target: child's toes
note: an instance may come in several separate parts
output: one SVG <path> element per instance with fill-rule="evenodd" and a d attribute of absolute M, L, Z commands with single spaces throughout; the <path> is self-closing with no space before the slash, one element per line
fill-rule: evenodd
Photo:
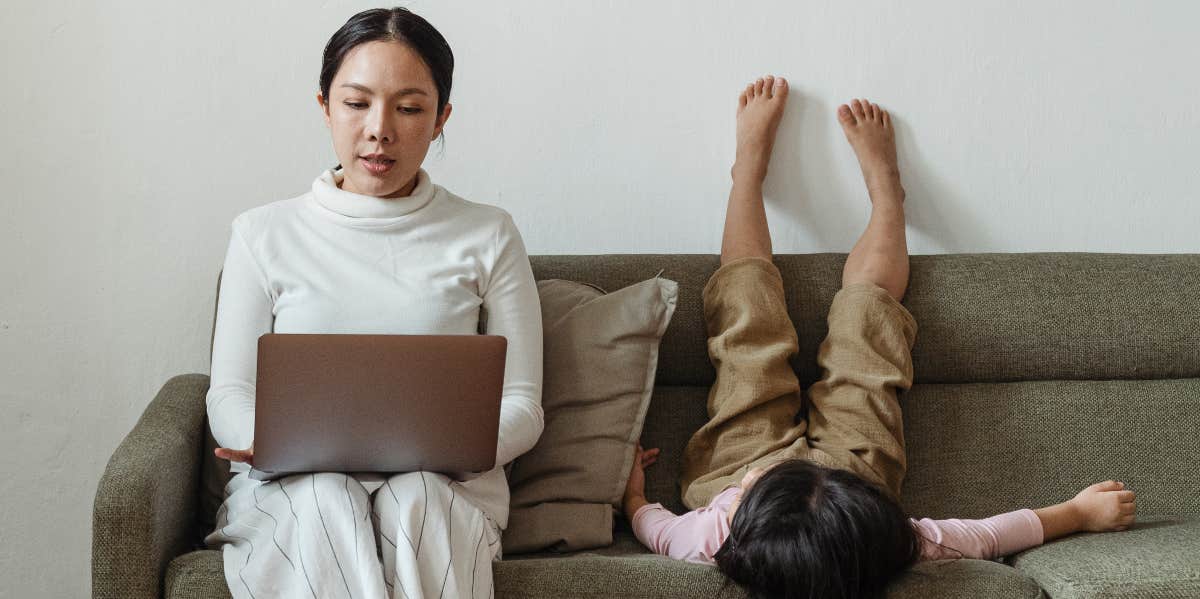
<path fill-rule="evenodd" d="M 848 105 L 844 104 L 837 109 L 837 117 L 843 126 L 851 126 L 856 124 L 856 119 L 851 109 Z"/>
<path fill-rule="evenodd" d="M 763 80 L 763 91 L 767 98 L 772 98 L 774 91 L 774 85 L 775 79 L 772 75 L 767 75 Z"/>
<path fill-rule="evenodd" d="M 754 86 L 754 96 L 757 97 L 764 93 L 764 84 L 765 82 L 763 78 L 756 79 Z"/>
<path fill-rule="evenodd" d="M 869 121 L 873 120 L 872 109 L 872 104 L 865 98 L 861 100 L 862 111 L 865 119 Z"/>
<path fill-rule="evenodd" d="M 870 106 L 872 119 L 878 121 L 881 117 L 881 113 L 880 109 L 877 104 L 871 102 Z"/>
<path fill-rule="evenodd" d="M 860 121 L 866 118 L 862 102 L 858 99 L 853 99 L 850 104 L 851 109 L 855 118 Z"/>
<path fill-rule="evenodd" d="M 748 101 L 748 94 L 751 88 L 747 88 L 747 89 L 740 93 L 738 99 L 738 104 L 739 108 L 744 108 Z"/>
<path fill-rule="evenodd" d="M 891 122 L 889 113 L 885 110 L 881 111 L 883 126 L 887 129 L 891 129 Z"/>
<path fill-rule="evenodd" d="M 778 77 L 774 79 L 773 92 L 773 97 L 786 97 L 789 89 L 786 79 L 782 77 Z"/>

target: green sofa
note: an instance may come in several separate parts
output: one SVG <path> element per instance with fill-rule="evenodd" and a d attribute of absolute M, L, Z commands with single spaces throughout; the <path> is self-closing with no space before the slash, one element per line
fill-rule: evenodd
<path fill-rule="evenodd" d="M 920 325 L 914 352 L 916 385 L 902 397 L 910 464 L 902 502 L 914 517 L 975 517 L 1062 501 L 1090 483 L 1111 478 L 1122 480 L 1139 493 L 1139 524 L 1123 533 L 1076 535 L 1017 555 L 1004 562 L 966 560 L 922 563 L 891 586 L 890 597 L 1200 597 L 1200 255 L 990 254 L 915 256 L 906 304 Z M 95 498 L 93 534 L 93 596 L 107 598 L 228 597 L 219 552 L 203 549 L 227 474 L 227 465 L 213 458 L 205 414 L 206 375 L 190 374 L 169 379 L 109 461 Z M 644 446 L 662 448 L 662 458 L 647 472 L 647 496 L 681 512 L 677 479 L 681 452 L 691 432 L 704 423 L 706 392 L 715 375 L 707 359 L 700 291 L 719 260 L 710 255 L 533 256 L 535 276 L 585 281 L 612 290 L 662 273 L 680 283 L 677 311 L 663 341 L 655 391 L 643 435 Z M 714 569 L 648 554 L 620 520 L 611 546 L 575 554 L 508 555 L 494 566 L 498 597 L 744 597 Z M 801 346 L 793 365 L 805 386 L 819 377 L 814 357 L 825 332 L 824 316 L 839 284 L 844 254 L 777 255 Z"/>

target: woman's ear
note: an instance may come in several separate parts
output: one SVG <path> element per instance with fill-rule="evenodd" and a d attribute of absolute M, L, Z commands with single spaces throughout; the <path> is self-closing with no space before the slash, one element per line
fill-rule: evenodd
<path fill-rule="evenodd" d="M 452 105 L 448 102 L 443 108 L 435 124 L 435 128 L 430 141 L 436 140 L 441 135 L 445 125 L 451 115 L 452 109 Z"/>
<path fill-rule="evenodd" d="M 326 101 L 322 93 L 318 90 L 316 97 L 318 104 L 322 111 L 324 121 L 328 129 L 331 125 L 330 118 L 330 111 Z"/>

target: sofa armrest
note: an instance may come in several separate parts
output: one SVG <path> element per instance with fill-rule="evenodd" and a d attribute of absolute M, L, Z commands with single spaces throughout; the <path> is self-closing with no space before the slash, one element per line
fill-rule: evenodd
<path fill-rule="evenodd" d="M 196 535 L 195 514 L 197 503 L 206 410 L 205 397 L 209 384 L 209 376 L 198 374 L 175 376 L 166 382 L 131 431 L 115 450 L 99 483 L 94 503 L 92 551 L 92 593 L 94 598 L 159 598 L 164 571 L 173 558 L 189 549 Z"/>

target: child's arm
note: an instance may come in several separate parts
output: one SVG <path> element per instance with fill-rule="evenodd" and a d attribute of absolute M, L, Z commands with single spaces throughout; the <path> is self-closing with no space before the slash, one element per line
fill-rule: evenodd
<path fill-rule="evenodd" d="M 1076 532 L 1125 530 L 1133 521 L 1135 508 L 1133 491 L 1125 490 L 1123 483 L 1109 481 L 1090 486 L 1067 502 L 1036 510 L 1020 510 L 981 520 L 936 520 L 924 519 L 914 523 L 922 540 L 922 559 L 943 559 L 961 557 L 976 559 L 991 559 L 1015 553 Z"/>
<path fill-rule="evenodd" d="M 638 444 L 623 499 L 623 511 L 628 521 L 632 523 L 638 510 L 649 503 L 645 497 L 644 486 L 645 482 L 643 469 L 655 463 L 660 450 L 656 448 L 645 450 Z"/>
<path fill-rule="evenodd" d="M 707 509 L 694 510 L 683 515 L 677 515 L 659 504 L 650 504 L 644 496 L 644 475 L 643 468 L 655 462 L 659 449 L 643 450 L 639 444 L 624 496 L 623 510 L 638 540 L 655 553 L 677 559 L 701 562 L 711 562 L 711 555 L 719 548 L 714 534 L 719 520 L 725 513 Z"/>
<path fill-rule="evenodd" d="M 1092 485 L 1086 488 L 1070 500 L 1056 505 L 1034 510 L 1042 524 L 1045 542 L 1078 532 L 1088 531 L 1093 532 L 1119 531 L 1125 530 L 1135 521 L 1136 513 L 1135 492 L 1126 489 L 1124 483 L 1110 480 Z"/>
<path fill-rule="evenodd" d="M 656 461 L 659 449 L 644 450 L 639 443 L 637 446 L 623 499 L 623 511 L 637 538 L 654 553 L 668 554 L 669 543 L 663 542 L 664 533 L 678 517 L 660 505 L 645 512 L 639 521 L 638 514 L 643 508 L 651 505 L 645 497 L 644 486 L 645 482 L 644 469 Z"/>

